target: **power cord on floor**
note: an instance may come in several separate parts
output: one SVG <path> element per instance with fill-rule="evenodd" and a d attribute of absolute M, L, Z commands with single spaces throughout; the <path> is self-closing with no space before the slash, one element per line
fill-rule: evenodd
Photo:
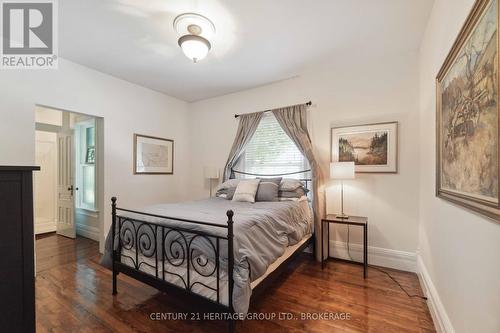
<path fill-rule="evenodd" d="M 401 290 L 410 298 L 419 298 L 425 300 L 429 299 L 427 297 L 415 294 L 409 294 L 403 286 L 392 276 L 386 271 L 377 267 L 370 265 L 369 266 L 369 267 L 381 272 L 385 274 L 398 285 Z M 351 261 L 353 260 L 350 253 L 350 229 L 348 224 L 347 226 L 348 230 L 347 231 L 347 250 L 348 256 Z"/>
<path fill-rule="evenodd" d="M 415 294 L 409 294 L 401 284 L 393 277 L 386 271 L 374 266 L 370 265 L 368 266 L 371 268 L 377 270 L 385 274 L 399 286 L 402 291 L 410 298 L 419 298 L 425 300 L 427 300 L 427 297 Z"/>

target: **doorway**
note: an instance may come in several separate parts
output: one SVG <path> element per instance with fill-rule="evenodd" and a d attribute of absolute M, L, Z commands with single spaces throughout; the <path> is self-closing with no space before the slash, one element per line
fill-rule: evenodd
<path fill-rule="evenodd" d="M 103 228 L 103 160 L 102 156 L 103 142 L 103 118 L 42 106 L 35 106 L 35 145 L 36 163 L 41 166 L 41 171 L 35 175 L 34 182 L 35 224 L 34 229 L 38 239 L 42 234 L 53 233 L 69 238 L 84 237 L 100 242 Z"/>

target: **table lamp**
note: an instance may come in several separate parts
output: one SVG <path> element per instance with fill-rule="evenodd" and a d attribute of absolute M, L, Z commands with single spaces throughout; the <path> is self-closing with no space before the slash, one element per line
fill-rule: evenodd
<path fill-rule="evenodd" d="M 219 172 L 218 168 L 214 167 L 204 167 L 204 175 L 206 179 L 209 179 L 210 183 L 210 197 L 212 197 L 212 180 L 217 179 L 219 179 Z"/>
<path fill-rule="evenodd" d="M 341 180 L 341 214 L 335 217 L 343 219 L 347 219 L 350 217 L 344 213 L 343 203 L 344 191 L 344 185 L 342 181 L 355 178 L 355 162 L 331 162 L 330 165 L 330 178 L 333 179 Z"/>

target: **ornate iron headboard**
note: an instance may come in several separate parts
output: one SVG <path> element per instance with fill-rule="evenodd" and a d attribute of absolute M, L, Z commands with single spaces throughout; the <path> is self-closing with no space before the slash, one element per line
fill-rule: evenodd
<path fill-rule="evenodd" d="M 309 172 L 310 174 L 311 170 L 311 169 L 304 170 L 293 172 L 284 173 L 276 174 L 262 174 L 245 172 L 236 170 L 233 168 L 231 168 L 231 174 L 230 178 L 234 179 L 236 174 L 259 177 L 281 177 L 299 174 L 305 174 Z M 312 178 L 299 178 L 298 180 L 304 182 L 305 186 L 306 189 L 310 190 L 309 186 L 312 181 Z"/>

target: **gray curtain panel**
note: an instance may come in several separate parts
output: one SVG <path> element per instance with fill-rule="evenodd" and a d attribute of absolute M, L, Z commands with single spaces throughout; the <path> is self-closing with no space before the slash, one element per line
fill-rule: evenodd
<path fill-rule="evenodd" d="M 307 112 L 305 104 L 276 109 L 272 111 L 278 122 L 286 133 L 294 142 L 307 159 L 310 165 L 312 174 L 312 191 L 313 195 L 312 202 L 314 213 L 314 224 L 315 236 L 316 260 L 321 260 L 321 242 L 326 240 L 321 240 L 321 231 L 322 225 L 321 220 L 325 214 L 325 200 L 322 188 L 324 181 L 323 173 L 313 151 L 313 147 L 307 127 Z"/>
<path fill-rule="evenodd" d="M 258 113 L 254 113 L 244 114 L 240 115 L 239 120 L 239 124 L 235 139 L 232 147 L 224 170 L 223 181 L 224 181 L 235 176 L 231 174 L 231 170 L 237 162 L 244 150 L 247 145 L 254 134 L 264 113 L 260 112 Z"/>

